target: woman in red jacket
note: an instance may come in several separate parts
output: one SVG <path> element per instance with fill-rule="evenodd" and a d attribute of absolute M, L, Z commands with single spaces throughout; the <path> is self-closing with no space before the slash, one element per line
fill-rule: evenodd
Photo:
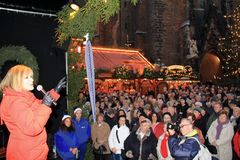
<path fill-rule="evenodd" d="M 239 127 L 235 134 L 233 140 L 233 142 L 234 150 L 238 158 L 240 158 L 240 129 Z"/>
<path fill-rule="evenodd" d="M 52 111 L 50 107 L 53 102 L 57 100 L 59 96 L 53 89 L 50 93 L 45 95 L 42 101 L 36 98 L 31 91 L 34 89 L 33 82 L 33 73 L 32 69 L 26 66 L 22 65 L 16 65 L 9 70 L 4 78 L 0 84 L 0 90 L 3 91 L 3 97 L 0 106 L 0 115 L 1 119 L 6 125 L 10 133 L 7 149 L 6 159 L 11 160 L 43 160 L 47 159 L 48 149 L 46 142 L 47 137 L 45 129 L 45 125 Z"/>

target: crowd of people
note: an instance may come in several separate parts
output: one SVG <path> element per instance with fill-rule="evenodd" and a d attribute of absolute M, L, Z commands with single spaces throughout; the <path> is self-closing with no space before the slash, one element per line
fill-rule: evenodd
<path fill-rule="evenodd" d="M 127 159 L 136 160 L 189 160 L 196 159 L 199 153 L 202 144 L 206 145 L 212 155 L 212 159 L 225 160 L 236 160 L 240 158 L 240 119 L 240 110 L 239 106 L 240 98 L 240 88 L 236 87 L 225 87 L 213 85 L 199 84 L 188 85 L 188 86 L 169 89 L 165 88 L 163 93 L 150 92 L 144 96 L 137 92 L 114 91 L 111 93 L 96 93 L 96 122 L 93 122 L 93 118 L 89 101 L 89 97 L 83 92 L 79 92 L 79 106 L 73 110 L 73 117 L 67 114 L 63 116 L 59 129 L 54 135 L 54 146 L 59 157 L 64 160 L 84 160 L 86 157 L 87 145 L 91 142 L 91 148 L 95 160 L 123 160 Z M 31 92 L 33 89 L 33 72 L 28 66 L 18 65 L 9 70 L 7 74 L 0 84 L 0 89 L 4 92 L 0 108 L 1 121 L 5 123 L 10 133 L 7 149 L 7 159 L 47 159 L 48 150 L 45 126 L 51 113 L 51 107 L 59 97 L 59 90 L 64 87 L 65 81 L 60 81 L 55 88 L 45 94 L 42 100 L 37 99 Z M 83 115 L 83 111 L 89 110 L 88 115 Z"/>
<path fill-rule="evenodd" d="M 200 149 L 199 143 L 206 145 L 212 155 L 212 159 L 227 160 L 231 159 L 235 160 L 240 158 L 239 120 L 240 114 L 239 102 L 240 98 L 240 89 L 237 87 L 222 87 L 213 85 L 195 84 L 190 86 L 168 89 L 163 93 L 155 95 L 151 92 L 145 96 L 138 93 L 129 93 L 122 91 L 115 91 L 109 94 L 101 93 L 97 93 L 96 112 L 97 110 L 96 122 L 92 123 L 91 109 L 85 121 L 92 128 L 88 130 L 88 136 L 77 136 L 77 139 L 84 139 L 85 144 L 90 140 L 95 160 L 121 160 L 125 159 L 142 160 L 153 159 L 167 160 L 194 159 L 197 155 Z M 81 108 L 91 108 L 87 97 L 82 91 L 79 95 L 79 101 L 82 105 L 74 111 L 82 112 Z M 76 136 L 80 133 L 79 128 L 80 126 L 74 123 Z M 78 156 L 84 155 L 86 150 L 79 152 Z M 73 143 L 70 148 L 74 147 Z M 57 138 L 55 142 L 57 145 Z"/>

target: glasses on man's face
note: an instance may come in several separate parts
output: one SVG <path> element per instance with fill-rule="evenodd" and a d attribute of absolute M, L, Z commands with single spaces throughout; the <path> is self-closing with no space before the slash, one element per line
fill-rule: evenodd
<path fill-rule="evenodd" d="M 146 123 L 148 121 L 145 120 L 143 120 L 139 123 Z"/>
<path fill-rule="evenodd" d="M 179 128 L 182 128 L 191 124 L 183 124 L 179 126 L 181 127 Z"/>

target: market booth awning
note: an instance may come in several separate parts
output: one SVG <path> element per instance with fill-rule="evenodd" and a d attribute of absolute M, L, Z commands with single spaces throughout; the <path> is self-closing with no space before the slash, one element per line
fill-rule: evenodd
<path fill-rule="evenodd" d="M 93 47 L 92 50 L 93 50 L 94 60 L 94 65 L 96 70 L 102 69 L 103 70 L 107 70 L 111 71 L 117 67 L 124 66 L 128 67 L 129 69 L 136 70 L 140 73 L 143 73 L 144 68 L 153 68 L 153 66 L 139 51 L 135 50 L 119 49 L 109 48 Z"/>

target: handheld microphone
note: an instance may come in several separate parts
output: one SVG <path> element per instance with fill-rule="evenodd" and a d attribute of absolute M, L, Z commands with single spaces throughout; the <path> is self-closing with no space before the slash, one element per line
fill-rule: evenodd
<path fill-rule="evenodd" d="M 47 92 L 44 90 L 42 85 L 38 85 L 36 88 L 37 90 L 41 92 L 44 96 L 47 95 Z M 53 103 L 56 107 L 57 103 L 54 101 L 53 102 Z"/>

